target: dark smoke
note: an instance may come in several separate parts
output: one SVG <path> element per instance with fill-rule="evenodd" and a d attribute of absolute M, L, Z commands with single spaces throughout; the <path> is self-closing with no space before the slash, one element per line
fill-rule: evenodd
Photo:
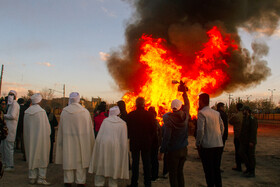
<path fill-rule="evenodd" d="M 250 54 L 249 50 L 241 47 L 241 41 L 238 35 L 238 28 L 246 29 L 249 32 L 261 32 L 268 36 L 272 35 L 276 29 L 278 25 L 280 13 L 280 0 L 135 0 L 131 2 L 136 9 L 134 15 L 126 26 L 126 44 L 118 51 L 112 51 L 107 64 L 109 71 L 121 90 L 135 91 L 135 85 L 138 85 L 143 76 L 142 65 L 138 63 L 138 42 L 143 33 L 150 35 L 156 38 L 161 37 L 166 39 L 168 46 L 183 55 L 182 59 L 188 59 L 190 62 L 194 57 L 194 52 L 199 51 L 204 43 L 208 40 L 206 33 L 212 26 L 217 25 L 225 32 L 231 34 L 233 38 L 240 47 L 238 51 L 232 51 L 232 56 L 228 60 L 229 68 L 227 71 L 231 79 L 231 81 L 223 86 L 216 94 L 226 91 L 233 91 L 237 89 L 241 89 L 256 85 L 265 80 L 271 74 L 270 69 L 262 58 L 268 54 L 268 46 L 264 43 L 252 43 L 253 54 Z M 187 65 L 182 63 L 180 65 Z"/>

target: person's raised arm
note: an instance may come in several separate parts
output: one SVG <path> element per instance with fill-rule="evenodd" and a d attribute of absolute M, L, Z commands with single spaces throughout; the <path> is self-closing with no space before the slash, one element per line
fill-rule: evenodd
<path fill-rule="evenodd" d="M 187 92 L 185 92 L 183 93 L 184 105 L 184 109 L 183 107 L 184 112 L 188 113 L 186 114 L 188 115 L 189 114 L 190 106 L 190 105 L 188 97 Z"/>

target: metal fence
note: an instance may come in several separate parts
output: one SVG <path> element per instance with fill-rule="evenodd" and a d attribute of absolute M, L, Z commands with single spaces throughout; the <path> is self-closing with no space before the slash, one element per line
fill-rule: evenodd
<path fill-rule="evenodd" d="M 254 114 L 255 117 L 259 120 L 279 120 L 280 122 L 280 114 Z"/>

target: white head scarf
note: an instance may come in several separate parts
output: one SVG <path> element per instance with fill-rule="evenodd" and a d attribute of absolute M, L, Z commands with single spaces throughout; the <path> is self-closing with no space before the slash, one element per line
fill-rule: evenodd
<path fill-rule="evenodd" d="M 71 94 L 70 92 L 68 105 L 75 103 L 79 103 L 80 101 L 80 96 L 78 92 L 72 92 Z"/>
<path fill-rule="evenodd" d="M 115 106 L 109 109 L 109 117 L 116 116 L 118 116 L 120 114 L 120 110 L 118 106 Z"/>
<path fill-rule="evenodd" d="M 42 99 L 42 97 L 40 93 L 35 93 L 35 94 L 31 96 L 31 100 L 33 105 L 36 104 L 40 103 Z"/>
<path fill-rule="evenodd" d="M 183 102 L 177 99 L 176 99 L 172 101 L 171 106 L 172 109 L 179 110 L 181 109 L 183 103 L 181 103 Z"/>
<path fill-rule="evenodd" d="M 16 97 L 17 96 L 17 92 L 14 90 L 10 90 L 9 93 L 13 93 Z"/>
<path fill-rule="evenodd" d="M 13 90 L 11 90 L 10 89 L 9 94 L 12 93 L 15 95 L 8 95 L 8 105 L 11 105 L 14 101 L 15 97 L 17 96 L 17 92 Z"/>

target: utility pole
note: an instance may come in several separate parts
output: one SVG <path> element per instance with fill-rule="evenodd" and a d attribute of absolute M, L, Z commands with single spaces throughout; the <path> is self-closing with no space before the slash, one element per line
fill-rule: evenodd
<path fill-rule="evenodd" d="M 63 95 L 62 104 L 64 108 L 65 104 L 65 93 L 66 87 L 64 83 L 63 86 L 62 92 L 60 91 L 59 91 L 52 89 L 48 89 L 51 90 L 54 92 L 62 93 Z"/>
<path fill-rule="evenodd" d="M 63 86 L 63 108 L 65 105 L 65 83 Z"/>
<path fill-rule="evenodd" d="M 275 89 L 268 89 L 269 92 L 270 90 L 271 94 L 270 102 L 273 103 L 273 92 L 277 90 Z"/>
<path fill-rule="evenodd" d="M 1 69 L 1 73 L 0 80 L 1 78 L 0 83 L 0 97 L 1 95 L 2 81 L 4 68 L 4 67 L 3 63 Z"/>

